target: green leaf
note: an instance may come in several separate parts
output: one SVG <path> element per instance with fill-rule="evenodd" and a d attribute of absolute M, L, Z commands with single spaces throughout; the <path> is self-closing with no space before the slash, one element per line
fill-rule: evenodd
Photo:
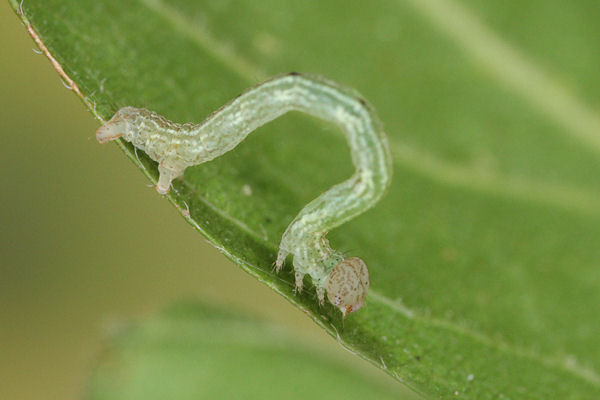
<path fill-rule="evenodd" d="M 295 294 L 291 270 L 275 275 L 272 268 L 280 236 L 304 204 L 352 172 L 344 141 L 335 129 L 301 115 L 287 115 L 254 133 L 234 151 L 209 163 L 188 170 L 169 198 L 208 239 L 245 270 L 287 298 L 343 344 L 423 394 L 446 398 L 600 398 L 600 174 L 600 137 L 597 29 L 600 10 L 592 1 L 534 0 L 526 4 L 488 1 L 446 0 L 303 1 L 291 2 L 238 0 L 201 2 L 189 0 L 53 1 L 25 0 L 22 19 L 40 46 L 54 57 L 54 66 L 99 119 L 107 119 L 121 106 L 144 106 L 177 121 L 199 121 L 246 88 L 269 76 L 294 70 L 317 73 L 359 90 L 374 105 L 389 134 L 394 158 L 394 179 L 390 192 L 376 208 L 328 235 L 333 245 L 368 261 L 372 285 L 366 308 L 343 321 L 331 306 L 319 307 L 312 288 Z M 157 167 L 140 152 L 138 162 L 130 145 L 119 144 L 154 181 Z"/>
<path fill-rule="evenodd" d="M 228 313 L 202 305 L 182 304 L 154 317 L 116 331 L 100 358 L 89 385 L 87 398 L 91 400 L 214 399 L 342 399 L 347 400 L 415 398 L 413 393 L 399 392 L 381 380 L 368 377 L 349 367 L 326 350 L 307 343 L 299 342 L 293 335 L 278 327 Z"/>

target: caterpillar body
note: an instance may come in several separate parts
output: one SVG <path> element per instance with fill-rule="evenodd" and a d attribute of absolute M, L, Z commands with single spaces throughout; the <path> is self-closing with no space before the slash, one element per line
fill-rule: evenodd
<path fill-rule="evenodd" d="M 282 237 L 276 262 L 276 270 L 280 271 L 287 256 L 292 254 L 297 288 L 301 291 L 304 277 L 308 273 L 316 287 L 319 300 L 323 304 L 326 290 L 328 300 L 345 315 L 362 308 L 369 286 L 369 274 L 365 263 L 357 257 L 346 258 L 338 251 L 331 248 L 325 236 L 328 232 L 374 206 L 383 195 L 391 180 L 391 158 L 385 134 L 373 109 L 356 92 L 324 78 L 312 75 L 289 73 L 269 80 L 251 88 L 212 114 L 199 124 L 172 122 L 154 112 L 139 108 L 123 107 L 105 124 L 96 133 L 97 140 L 102 143 L 121 137 L 146 153 L 158 163 L 159 177 L 156 189 L 161 194 L 168 193 L 172 180 L 182 175 L 187 167 L 207 162 L 233 149 L 254 130 L 290 111 L 299 111 L 333 123 L 342 130 L 349 145 L 352 161 L 356 169 L 352 177 L 330 188 L 304 207 L 288 227 Z"/>

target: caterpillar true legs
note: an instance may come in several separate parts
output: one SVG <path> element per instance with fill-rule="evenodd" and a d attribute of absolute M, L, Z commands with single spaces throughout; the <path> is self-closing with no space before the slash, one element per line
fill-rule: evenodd
<path fill-rule="evenodd" d="M 296 277 L 296 285 L 301 291 L 304 274 L 310 275 L 317 290 L 319 301 L 324 302 L 326 290 L 329 301 L 341 310 L 344 316 L 362 307 L 369 285 L 369 276 L 365 262 L 355 257 L 346 259 L 340 252 L 331 248 L 326 238 L 326 233 L 370 208 L 382 197 L 391 180 L 391 159 L 385 134 L 375 113 L 357 93 L 321 77 L 292 73 L 269 80 L 250 89 L 212 114 L 200 124 L 177 124 L 149 110 L 130 107 L 123 107 L 104 125 L 98 129 L 96 136 L 101 143 L 121 137 L 146 153 L 157 162 L 160 175 L 156 189 L 160 193 L 167 194 L 172 180 L 183 174 L 187 167 L 209 161 L 233 149 L 255 129 L 293 109 L 333 123 L 340 127 L 348 142 L 356 171 L 352 177 L 332 187 L 304 207 L 288 227 L 282 238 L 276 264 L 277 272 L 281 269 L 285 258 L 291 253 Z"/>

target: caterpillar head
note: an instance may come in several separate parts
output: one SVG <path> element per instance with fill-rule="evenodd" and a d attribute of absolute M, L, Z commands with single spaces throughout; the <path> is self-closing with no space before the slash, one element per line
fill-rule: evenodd
<path fill-rule="evenodd" d="M 337 264 L 330 273 L 327 286 L 327 297 L 330 302 L 340 309 L 344 317 L 349 313 L 356 311 L 362 307 L 368 291 L 369 285 L 369 275 L 367 267 L 362 259 L 356 257 L 352 257 L 344 260 Z"/>

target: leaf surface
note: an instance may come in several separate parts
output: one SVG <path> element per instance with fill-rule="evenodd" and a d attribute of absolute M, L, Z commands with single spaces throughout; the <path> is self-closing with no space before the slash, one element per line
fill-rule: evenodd
<path fill-rule="evenodd" d="M 373 104 L 386 127 L 394 158 L 394 178 L 390 192 L 374 209 L 329 234 L 332 245 L 367 260 L 373 285 L 365 308 L 345 320 L 331 306 L 319 307 L 312 288 L 295 294 L 290 267 L 278 276 L 271 271 L 279 240 L 287 225 L 306 203 L 353 172 L 346 146 L 336 129 L 299 114 L 288 115 L 256 131 L 235 150 L 207 164 L 188 169 L 169 198 L 198 230 L 237 264 L 302 309 L 338 341 L 421 393 L 447 398 L 600 398 L 600 161 L 600 120 L 597 114 L 600 54 L 596 45 L 598 8 L 588 1 L 532 1 L 525 7 L 488 1 L 426 0 L 327 1 L 323 2 L 148 0 L 103 1 L 27 0 L 21 5 L 11 0 L 34 38 L 53 59 L 54 66 L 100 120 L 107 120 L 121 106 L 147 107 L 177 121 L 197 122 L 248 87 L 272 75 L 294 70 L 321 74 L 360 91 Z M 157 175 L 155 164 L 125 143 L 119 144 L 153 181 Z"/>

